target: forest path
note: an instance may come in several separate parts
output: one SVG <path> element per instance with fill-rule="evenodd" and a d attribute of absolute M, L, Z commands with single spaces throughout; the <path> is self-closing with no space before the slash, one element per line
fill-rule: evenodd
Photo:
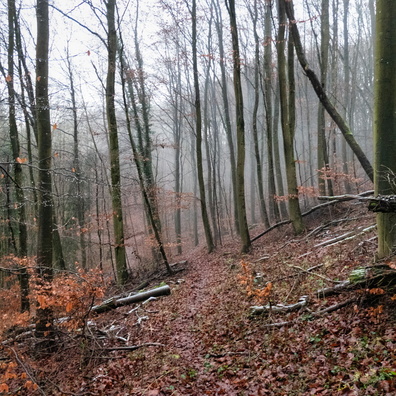
<path fill-rule="evenodd" d="M 235 370 L 250 353 L 243 344 L 249 339 L 240 334 L 247 330 L 248 321 L 246 313 L 247 300 L 243 303 L 241 296 L 241 287 L 237 279 L 237 261 L 227 254 L 217 252 L 210 255 L 201 250 L 188 258 L 188 270 L 179 274 L 180 278 L 173 283 L 171 296 L 164 298 L 152 305 L 157 312 L 154 317 L 149 313 L 150 319 L 146 322 L 145 342 L 158 342 L 166 346 L 160 352 L 152 349 L 144 351 L 146 359 L 150 359 L 151 373 L 150 378 L 142 378 L 140 384 L 146 383 L 145 391 L 140 388 L 135 394 L 161 395 L 165 394 L 182 395 L 219 394 L 236 395 L 241 388 L 240 377 L 245 375 L 244 370 Z M 234 277 L 229 275 L 230 271 L 235 272 Z M 148 371 L 146 366 L 144 373 Z"/>

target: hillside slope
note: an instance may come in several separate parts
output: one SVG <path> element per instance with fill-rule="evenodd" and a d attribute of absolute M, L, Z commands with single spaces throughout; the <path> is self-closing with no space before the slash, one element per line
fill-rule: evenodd
<path fill-rule="evenodd" d="M 375 230 L 366 228 L 374 223 L 374 217 L 358 204 L 343 204 L 338 208 L 307 219 L 309 229 L 305 235 L 294 239 L 287 225 L 255 241 L 251 254 L 239 256 L 237 242 L 230 241 L 208 256 L 202 247 L 186 255 L 188 263 L 184 271 L 164 280 L 172 289 L 172 295 L 134 307 L 122 307 L 94 318 L 97 330 L 92 330 L 84 339 L 65 341 L 64 347 L 44 365 L 36 365 L 35 374 L 41 383 L 43 394 L 54 395 L 321 395 L 396 395 L 396 343 L 394 290 L 359 290 L 319 299 L 314 292 L 318 289 L 333 286 L 340 280 L 347 279 L 351 271 L 357 267 L 373 265 L 375 246 Z M 264 289 L 268 282 L 272 283 L 271 293 L 260 302 L 294 303 L 303 295 L 310 295 L 310 302 L 306 308 L 295 312 L 250 316 L 250 306 L 258 303 L 251 291 Z M 345 301 L 349 302 L 345 307 L 315 317 L 315 312 Z M 110 350 L 131 345 L 141 346 L 135 350 Z M 336 240 L 330 247 L 329 240 Z"/>

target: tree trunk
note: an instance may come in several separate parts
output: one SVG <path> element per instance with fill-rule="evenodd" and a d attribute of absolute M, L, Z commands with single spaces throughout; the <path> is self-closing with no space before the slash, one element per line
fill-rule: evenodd
<path fill-rule="evenodd" d="M 14 163 L 14 178 L 16 186 L 16 202 L 18 214 L 18 224 L 19 244 L 18 255 L 22 258 L 27 256 L 27 247 L 28 241 L 26 221 L 25 196 L 22 188 L 23 184 L 23 172 L 19 157 L 20 155 L 20 148 L 19 135 L 17 126 L 16 117 L 14 81 L 15 77 L 14 70 L 14 56 L 15 34 L 16 15 L 15 0 L 8 0 L 8 75 L 4 77 L 7 82 L 8 93 L 9 125 L 9 130 L 12 152 Z M 29 276 L 25 267 L 21 267 L 19 277 L 21 292 L 21 312 L 29 311 Z"/>
<path fill-rule="evenodd" d="M 395 158 L 396 146 L 396 98 L 394 90 L 396 83 L 396 26 L 394 22 L 396 17 L 396 2 L 389 0 L 377 0 L 375 67 L 374 126 L 374 165 L 375 169 L 374 178 L 375 194 L 388 195 L 395 194 L 396 164 Z M 390 255 L 394 252 L 396 241 L 396 213 L 377 213 L 378 242 L 378 258 L 383 258 Z"/>
<path fill-rule="evenodd" d="M 326 194 L 326 178 L 329 189 L 328 195 L 333 195 L 332 189 L 331 180 L 326 177 L 326 173 L 329 169 L 329 157 L 326 136 L 326 125 L 325 108 L 320 102 L 318 108 L 318 178 L 319 194 L 322 195 Z M 321 29 L 320 52 L 319 60 L 320 65 L 321 83 L 323 89 L 326 90 L 327 82 L 329 51 L 330 37 L 329 14 L 329 0 L 323 0 L 321 7 Z"/>
<path fill-rule="evenodd" d="M 229 104 L 226 72 L 225 61 L 226 57 L 224 48 L 223 31 L 222 33 L 223 24 L 219 2 L 215 7 L 216 17 L 216 28 L 218 37 L 220 62 L 221 82 L 221 91 L 223 104 L 224 118 L 224 125 L 226 134 L 230 157 L 231 178 L 232 184 L 233 203 L 234 222 L 237 233 L 239 234 L 239 227 L 237 195 L 236 168 L 235 150 L 231 122 Z"/>
<path fill-rule="evenodd" d="M 106 4 L 107 9 L 108 39 L 107 43 L 108 57 L 108 64 L 106 86 L 106 109 L 109 138 L 109 143 L 111 170 L 111 182 L 112 188 L 111 192 L 112 198 L 115 253 L 116 266 L 117 272 L 117 280 L 119 284 L 123 284 L 127 282 L 128 278 L 126 259 L 122 204 L 120 167 L 119 156 L 118 132 L 115 105 L 115 84 L 116 62 L 117 40 L 115 21 L 115 12 L 116 0 L 109 0 Z"/>
<path fill-rule="evenodd" d="M 42 288 L 40 293 L 47 297 L 51 292 L 51 285 L 53 274 L 52 264 L 53 254 L 52 227 L 52 178 L 51 174 L 52 158 L 52 133 L 51 129 L 48 90 L 48 77 L 49 67 L 48 62 L 49 40 L 49 23 L 48 0 L 37 0 L 36 14 L 37 18 L 36 70 L 36 119 L 38 138 L 39 189 L 38 232 L 37 261 L 37 269 L 38 283 Z M 40 338 L 47 336 L 48 340 L 52 337 L 53 329 L 53 313 L 51 308 L 39 303 L 37 309 L 36 336 Z"/>
<path fill-rule="evenodd" d="M 238 36 L 238 29 L 236 19 L 235 0 L 226 0 L 226 4 L 229 14 L 232 40 L 233 56 L 233 71 L 234 87 L 236 107 L 237 148 L 237 154 L 236 177 L 239 227 L 241 240 L 241 252 L 245 253 L 249 251 L 251 244 L 247 220 L 246 211 L 244 178 L 245 162 L 245 132 L 244 109 L 241 76 L 241 66 Z"/>
<path fill-rule="evenodd" d="M 74 196 L 75 203 L 74 208 L 77 214 L 78 227 L 80 243 L 81 259 L 80 263 L 83 269 L 87 269 L 86 250 L 86 245 L 84 228 L 85 222 L 85 203 L 83 195 L 82 186 L 83 181 L 81 175 L 79 148 L 78 112 L 77 109 L 76 95 L 71 61 L 69 53 L 69 49 L 67 49 L 68 58 L 67 59 L 67 67 L 69 76 L 70 88 L 70 93 L 72 109 L 73 119 L 73 164 L 75 179 L 73 182 L 76 186 L 74 193 L 75 197 Z"/>
<path fill-rule="evenodd" d="M 208 214 L 206 202 L 206 196 L 203 169 L 202 146 L 202 121 L 201 106 L 197 56 L 197 27 L 196 4 L 196 0 L 192 0 L 192 10 L 191 14 L 192 20 L 192 40 L 193 62 L 194 85 L 195 93 L 195 106 L 196 128 L 196 150 L 197 172 L 199 189 L 200 195 L 201 211 L 207 246 L 208 252 L 211 253 L 214 249 L 214 244 Z"/>
<path fill-rule="evenodd" d="M 304 228 L 299 202 L 296 172 L 296 166 L 294 156 L 294 141 L 295 119 L 295 95 L 294 72 L 294 56 L 291 38 L 289 38 L 288 51 L 288 62 L 286 62 L 285 49 L 285 29 L 286 23 L 285 4 L 285 0 L 278 0 L 279 20 L 279 28 L 277 42 L 279 75 L 281 120 L 284 145 L 284 150 L 288 191 L 289 216 L 292 223 L 295 234 L 297 235 L 303 232 Z"/>
<path fill-rule="evenodd" d="M 277 135 L 278 127 L 274 128 L 274 122 L 276 119 L 276 115 L 273 108 L 272 91 L 273 75 L 272 64 L 272 36 L 271 3 L 266 1 L 265 8 L 265 14 L 264 19 L 265 27 L 264 50 L 264 97 L 265 113 L 266 129 L 267 145 L 268 167 L 268 183 L 269 205 L 269 217 L 277 222 L 280 221 L 279 205 L 275 198 L 277 194 L 275 180 L 275 173 L 279 179 L 279 190 L 283 192 L 283 186 L 281 170 L 275 171 L 274 156 L 276 160 L 276 150 L 279 155 L 279 148 L 277 144 Z M 284 201 L 280 204 L 284 207 Z"/>
<path fill-rule="evenodd" d="M 260 57 L 260 43 L 257 31 L 257 21 L 258 17 L 257 12 L 257 1 L 255 0 L 254 5 L 254 10 L 250 13 L 253 20 L 253 30 L 255 46 L 254 77 L 254 101 L 252 119 L 252 130 L 254 146 L 254 150 L 256 162 L 257 182 L 259 197 L 259 204 L 261 221 L 266 227 L 270 226 L 264 195 L 263 177 L 262 162 L 259 145 L 258 130 L 257 124 L 259 104 L 259 79 Z M 273 203 L 273 193 L 270 199 Z"/>

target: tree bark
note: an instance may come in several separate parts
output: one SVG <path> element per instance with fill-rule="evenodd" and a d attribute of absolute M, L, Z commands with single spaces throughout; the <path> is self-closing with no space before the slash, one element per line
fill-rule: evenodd
<path fill-rule="evenodd" d="M 115 14 L 116 0 L 108 0 L 106 4 L 107 10 L 107 15 L 108 35 L 107 40 L 108 60 L 106 86 L 106 110 L 109 139 L 109 143 L 111 171 L 111 183 L 112 187 L 111 191 L 113 210 L 113 219 L 115 254 L 117 277 L 118 284 L 123 284 L 127 282 L 128 278 L 126 259 L 122 203 L 119 151 L 118 132 L 115 105 L 115 85 L 116 63 L 117 39 L 115 20 Z"/>
<path fill-rule="evenodd" d="M 52 158 L 52 143 L 48 89 L 48 83 L 49 67 L 48 63 L 49 43 L 49 23 L 48 0 L 37 0 L 36 14 L 37 18 L 36 70 L 36 119 L 38 138 L 39 188 L 38 233 L 37 260 L 37 268 L 38 284 L 42 288 L 40 292 L 45 296 L 51 293 L 51 285 L 53 274 L 52 264 L 53 254 L 52 225 L 52 178 L 51 174 Z M 51 308 L 44 305 L 38 304 L 37 309 L 36 336 L 42 338 L 46 336 L 51 339 L 53 331 L 53 313 Z"/>
<path fill-rule="evenodd" d="M 119 307 L 136 303 L 146 300 L 151 297 L 157 297 L 171 294 L 171 290 L 169 286 L 165 284 L 165 286 L 158 287 L 147 291 L 137 293 L 127 297 L 121 298 L 112 298 L 99 305 L 93 307 L 92 311 L 96 313 L 102 313 Z"/>
<path fill-rule="evenodd" d="M 251 244 L 246 213 L 245 190 L 244 182 L 245 158 L 245 130 L 244 109 L 241 76 L 241 66 L 238 36 L 238 29 L 236 19 L 235 0 L 226 0 L 226 4 L 230 19 L 233 54 L 233 71 L 234 87 L 236 107 L 237 148 L 237 164 L 236 169 L 238 217 L 239 221 L 239 226 L 241 241 L 241 252 L 245 253 L 249 251 Z"/>
<path fill-rule="evenodd" d="M 377 0 L 375 67 L 374 116 L 374 180 L 375 194 L 388 195 L 396 193 L 394 189 L 396 176 L 396 163 L 395 159 L 396 145 L 396 98 L 394 90 L 396 82 L 396 26 L 394 22 L 396 17 L 396 2 L 389 0 Z M 396 243 L 396 213 L 377 213 L 378 241 L 378 258 L 383 258 L 390 255 L 394 252 Z"/>
<path fill-rule="evenodd" d="M 211 253 L 214 249 L 214 245 L 212 233 L 210 225 L 206 201 L 206 196 L 203 169 L 202 146 L 202 121 L 201 106 L 198 69 L 197 52 L 197 25 L 196 4 L 196 0 L 193 0 L 192 5 L 191 18 L 192 16 L 192 41 L 193 63 L 194 84 L 195 96 L 195 106 L 196 128 L 196 151 L 197 171 L 199 190 L 200 194 L 201 212 L 205 235 L 208 252 Z"/>
<path fill-rule="evenodd" d="M 16 119 L 16 109 L 15 105 L 16 99 L 14 84 L 15 77 L 14 70 L 15 25 L 17 16 L 16 15 L 15 0 L 8 0 L 8 75 L 4 76 L 7 83 L 8 94 L 9 124 L 9 132 L 10 136 L 12 153 L 14 162 L 14 178 L 16 186 L 16 200 L 18 215 L 18 226 L 19 244 L 18 255 L 22 258 L 27 256 L 28 236 L 27 234 L 25 196 L 23 189 L 23 173 L 20 161 L 20 147 L 19 134 Z M 29 276 L 26 268 L 21 267 L 19 277 L 18 275 L 21 291 L 21 312 L 29 311 Z M 4 75 L 5 74 L 2 65 L 1 67 Z"/>
<path fill-rule="evenodd" d="M 297 235 L 303 232 L 304 228 L 299 201 L 297 185 L 296 168 L 294 153 L 295 112 L 295 94 L 294 71 L 294 55 L 292 47 L 292 43 L 289 37 L 288 50 L 288 60 L 286 63 L 285 48 L 285 27 L 286 23 L 285 4 L 285 0 L 278 0 L 279 16 L 279 28 L 277 42 L 279 75 L 281 120 L 284 145 L 284 149 L 287 181 L 288 187 L 288 194 L 289 214 L 295 234 Z"/>
<path fill-rule="evenodd" d="M 254 101 L 252 119 L 252 130 L 254 146 L 254 150 L 256 162 L 257 182 L 259 197 L 259 204 L 261 220 L 266 227 L 270 226 L 264 195 L 262 162 L 259 144 L 258 129 L 257 123 L 258 119 L 259 99 L 259 79 L 260 57 L 260 42 L 257 30 L 257 22 L 258 18 L 257 7 L 257 0 L 254 3 L 254 8 L 251 12 L 251 16 L 253 20 L 253 30 L 255 46 L 254 77 Z M 273 199 L 274 191 L 271 197 L 270 195 L 270 201 L 272 201 L 272 208 L 274 203 Z M 267 133 L 271 133 L 268 130 Z"/>

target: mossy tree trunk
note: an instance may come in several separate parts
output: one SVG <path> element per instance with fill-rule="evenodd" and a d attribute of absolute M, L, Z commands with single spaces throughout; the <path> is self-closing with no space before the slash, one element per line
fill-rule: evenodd
<path fill-rule="evenodd" d="M 396 97 L 395 93 L 396 81 L 396 26 L 395 22 L 396 16 L 396 2 L 392 0 L 377 0 L 376 7 L 376 29 L 375 70 L 374 113 L 374 176 L 375 194 L 388 195 L 396 193 L 391 187 L 395 185 L 396 175 Z M 396 213 L 377 213 L 378 242 L 378 258 L 383 258 L 392 254 L 395 250 L 396 238 Z"/>
<path fill-rule="evenodd" d="M 299 201 L 297 185 L 296 166 L 294 155 L 295 110 L 295 93 L 294 70 L 294 56 L 293 45 L 290 36 L 288 44 L 288 59 L 286 59 L 285 50 L 286 37 L 285 33 L 287 22 L 285 11 L 285 0 L 278 0 L 279 26 L 277 42 L 278 60 L 280 95 L 281 121 L 284 145 L 285 164 L 288 189 L 288 196 L 289 214 L 295 234 L 297 235 L 303 232 L 304 228 Z"/>

